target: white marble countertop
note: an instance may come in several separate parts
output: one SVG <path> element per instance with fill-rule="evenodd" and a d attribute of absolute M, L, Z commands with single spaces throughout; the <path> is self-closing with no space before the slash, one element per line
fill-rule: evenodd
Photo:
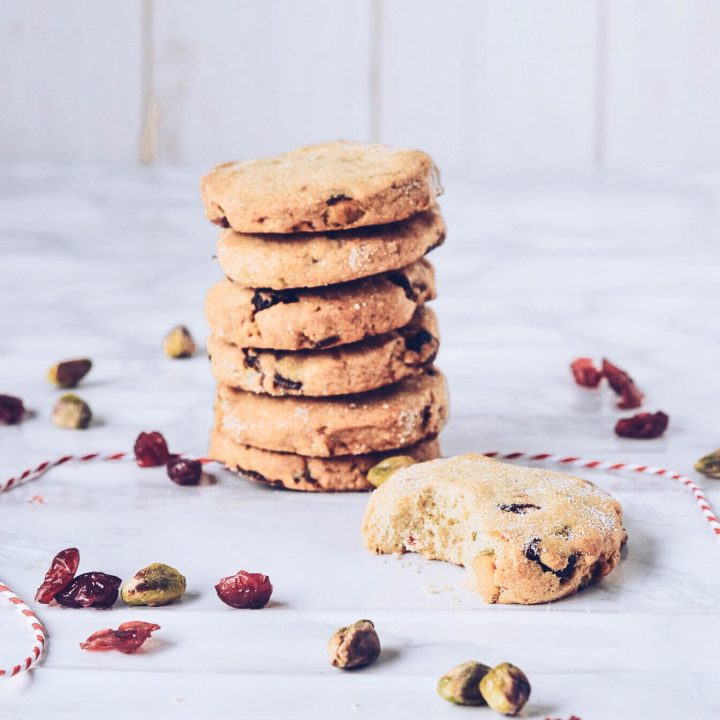
<path fill-rule="evenodd" d="M 45 608 L 40 612 L 51 636 L 48 655 L 39 670 L 0 684 L 0 718 L 420 718 L 499 717 L 486 709 L 467 710 L 446 704 L 435 695 L 435 681 L 448 668 L 471 657 L 492 664 L 508 659 L 526 670 L 534 690 L 523 717 L 594 720 L 719 717 L 720 549 L 687 492 L 665 479 L 589 472 L 586 476 L 612 491 L 624 505 L 629 543 L 623 565 L 598 586 L 553 605 L 530 607 L 485 606 L 467 586 L 464 570 L 414 557 L 372 557 L 361 545 L 358 529 L 366 498 L 363 494 L 312 496 L 265 489 L 222 472 L 215 487 L 179 488 L 158 471 L 123 465 L 68 466 L 0 497 L 0 577 L 30 600 L 52 554 L 69 545 L 81 548 L 83 570 L 100 569 L 125 577 L 154 560 L 170 563 L 188 575 L 189 591 L 183 602 L 171 607 L 85 611 Z M 545 450 L 651 463 L 690 472 L 696 458 L 720 444 L 718 413 L 720 210 L 720 176 L 668 180 L 579 179 L 469 184 L 447 180 L 443 205 L 450 231 L 446 245 L 431 255 L 439 276 L 438 310 L 444 343 L 438 362 L 449 378 L 453 415 L 442 440 L 445 454 L 496 449 Z M 160 429 L 178 450 L 202 454 L 211 422 L 213 386 L 206 358 L 168 362 L 158 349 L 166 329 L 180 321 L 204 337 L 203 294 L 220 272 L 212 259 L 215 231 L 203 218 L 197 191 L 199 171 L 21 168 L 0 171 L 0 391 L 21 396 L 35 415 L 20 426 L 0 428 L 0 477 L 5 478 L 41 459 L 68 452 L 127 450 L 140 430 Z M 629 370 L 648 395 L 648 407 L 670 413 L 670 431 L 658 441 L 622 441 L 611 432 L 618 413 L 609 394 L 581 390 L 569 379 L 568 362 L 577 355 L 607 356 Z M 59 431 L 48 420 L 56 392 L 43 379 L 48 366 L 60 357 L 89 355 L 96 365 L 79 392 L 91 405 L 98 419 L 86 432 Z M 325 643 L 334 628 L 365 616 L 374 620 L 385 648 L 380 662 L 364 671 L 343 674 L 327 665 Z M 149 651 L 132 656 L 83 653 L 77 646 L 91 631 L 130 619 L 156 620 L 163 627 Z M 212 587 L 218 578 L 242 568 L 268 573 L 275 587 L 272 605 L 260 612 L 235 612 L 219 603 Z M 6 602 L 0 604 L 0 666 L 10 661 L 27 641 Z M 720 484 L 707 480 L 708 495 L 720 506 Z M 44 504 L 27 502 L 40 493 Z"/>

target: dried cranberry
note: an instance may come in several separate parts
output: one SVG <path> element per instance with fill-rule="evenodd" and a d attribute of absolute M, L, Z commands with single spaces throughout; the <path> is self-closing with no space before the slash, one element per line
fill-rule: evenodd
<path fill-rule="evenodd" d="M 387 279 L 394 284 L 402 288 L 405 295 L 408 300 L 415 301 L 416 297 L 416 293 L 407 275 L 401 272 L 395 272 L 387 274 Z"/>
<path fill-rule="evenodd" d="M 635 409 L 642 406 L 644 399 L 644 395 L 634 383 L 625 387 L 622 392 L 620 401 L 618 403 L 618 408 L 623 409 Z"/>
<path fill-rule="evenodd" d="M 286 290 L 273 290 L 269 289 L 265 290 L 257 289 L 254 294 L 252 300 L 253 305 L 256 312 L 260 312 L 277 304 L 290 304 L 299 302 L 299 297 L 295 294 Z"/>
<path fill-rule="evenodd" d="M 575 381 L 578 385 L 583 387 L 594 388 L 598 387 L 602 378 L 602 373 L 600 369 L 596 368 L 591 358 L 582 357 L 573 361 L 570 366 Z"/>
<path fill-rule="evenodd" d="M 342 194 L 338 194 L 330 197 L 325 201 L 328 206 L 332 206 L 340 202 L 345 201 L 349 201 L 353 199 L 346 195 Z"/>
<path fill-rule="evenodd" d="M 202 474 L 202 464 L 197 460 L 191 460 L 178 456 L 174 456 L 167 462 L 167 471 L 168 475 L 172 481 L 179 485 L 187 486 L 199 484 Z"/>
<path fill-rule="evenodd" d="M 659 437 L 664 433 L 668 426 L 669 422 L 669 416 L 661 411 L 654 413 L 639 413 L 631 417 L 620 419 L 615 426 L 615 433 L 619 436 L 627 438 L 640 439 L 654 439 Z"/>
<path fill-rule="evenodd" d="M 74 608 L 97 607 L 110 607 L 115 603 L 122 580 L 118 577 L 101 572 L 95 571 L 81 574 L 75 577 L 65 589 L 56 594 L 55 598 L 61 605 Z"/>
<path fill-rule="evenodd" d="M 623 409 L 634 409 L 641 406 L 644 398 L 643 394 L 636 385 L 634 381 L 627 373 L 608 361 L 607 359 L 603 359 L 603 373 L 607 379 L 611 387 L 621 398 L 617 406 Z"/>
<path fill-rule="evenodd" d="M 269 577 L 261 573 L 249 573 L 245 571 L 240 571 L 235 575 L 222 578 L 215 587 L 218 597 L 225 603 L 235 608 L 241 608 L 258 609 L 264 607 L 270 599 L 273 589 Z"/>
<path fill-rule="evenodd" d="M 530 510 L 541 509 L 541 507 L 531 503 L 513 503 L 511 504 L 501 504 L 497 506 L 501 511 L 514 513 L 517 514 L 526 514 Z"/>
<path fill-rule="evenodd" d="M 151 635 L 155 631 L 160 629 L 160 625 L 139 621 L 131 621 L 121 624 L 116 631 L 109 628 L 97 631 L 88 637 L 86 641 L 80 643 L 81 649 L 93 652 L 115 650 L 128 654 L 136 651 Z"/>
<path fill-rule="evenodd" d="M 276 372 L 274 373 L 273 384 L 274 388 L 287 389 L 285 390 L 297 391 L 302 389 L 303 385 L 302 381 L 295 381 L 287 378 Z"/>
<path fill-rule="evenodd" d="M 42 583 L 36 592 L 35 601 L 42 604 L 48 604 L 53 600 L 56 595 L 67 587 L 73 579 L 78 568 L 80 559 L 79 552 L 76 548 L 68 548 L 61 551 L 54 557 Z"/>
<path fill-rule="evenodd" d="M 157 467 L 165 465 L 168 461 L 169 457 L 169 452 L 167 442 L 161 433 L 155 431 L 151 432 L 141 432 L 136 439 L 134 447 L 134 451 L 137 463 L 141 467 Z"/>
<path fill-rule="evenodd" d="M 540 541 L 538 538 L 534 538 L 527 545 L 524 552 L 526 558 L 531 561 L 537 563 L 544 572 L 549 572 L 553 574 L 562 581 L 569 579 L 572 575 L 576 566 L 578 557 L 575 553 L 568 556 L 566 565 L 563 569 L 556 570 L 550 567 L 543 562 L 541 558 L 539 545 Z"/>
<path fill-rule="evenodd" d="M 419 331 L 405 337 L 405 347 L 412 352 L 419 352 L 423 345 L 431 342 L 435 342 L 436 338 L 431 333 L 424 329 L 420 329 Z"/>
<path fill-rule="evenodd" d="M 24 415 L 25 411 L 24 405 L 21 399 L 13 396 L 0 394 L 0 425 L 11 425 L 20 423 Z"/>

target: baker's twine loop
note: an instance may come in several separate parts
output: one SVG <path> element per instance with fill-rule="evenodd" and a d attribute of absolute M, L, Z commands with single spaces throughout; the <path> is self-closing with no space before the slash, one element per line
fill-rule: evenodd
<path fill-rule="evenodd" d="M 0 679 L 12 677 L 30 669 L 36 665 L 42 656 L 46 641 L 46 632 L 42 623 L 33 610 L 5 584 L 0 579 L 0 596 L 8 601 L 16 610 L 26 626 L 31 630 L 33 642 L 28 655 L 19 662 L 7 668 L 0 667 Z"/>

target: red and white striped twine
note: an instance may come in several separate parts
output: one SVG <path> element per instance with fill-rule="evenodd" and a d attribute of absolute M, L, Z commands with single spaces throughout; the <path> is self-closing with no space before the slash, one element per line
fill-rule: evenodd
<path fill-rule="evenodd" d="M 64 455 L 52 461 L 47 460 L 40 463 L 35 467 L 27 469 L 18 475 L 10 478 L 0 484 L 0 493 L 2 493 L 38 478 L 54 468 L 70 462 L 76 462 L 85 463 L 93 461 L 113 462 L 131 460 L 135 460 L 134 452 L 120 452 L 108 454 L 103 454 L 99 452 L 95 452 L 82 455 Z M 205 464 L 216 462 L 209 458 L 201 457 L 196 459 Z"/>
<path fill-rule="evenodd" d="M 492 451 L 484 453 L 486 456 L 508 461 L 522 460 L 526 461 L 552 463 L 566 467 L 639 473 L 668 478 L 681 484 L 693 495 L 699 509 L 716 537 L 720 542 L 720 523 L 710 503 L 697 483 L 690 478 L 677 471 L 642 464 L 585 459 L 581 457 L 543 453 L 511 452 Z M 24 617 L 34 634 L 35 641 L 29 655 L 19 663 L 6 670 L 0 668 L 0 678 L 11 677 L 36 665 L 42 655 L 46 639 L 44 627 L 33 611 L 6 585 L 0 581 L 0 596 L 6 597 Z M 133 452 L 121 452 L 106 454 L 96 452 L 83 455 L 66 455 L 51 461 L 45 461 L 0 484 L 0 494 L 40 477 L 51 469 L 72 461 L 84 463 L 93 461 L 112 462 L 135 459 Z M 205 465 L 216 461 L 202 456 L 199 460 Z"/>
<path fill-rule="evenodd" d="M 133 457 L 131 453 L 123 452 L 104 455 L 98 452 L 78 456 L 76 455 L 64 455 L 54 460 L 41 462 L 36 467 L 24 470 L 21 474 L 15 477 L 11 477 L 5 481 L 0 486 L 0 493 L 8 491 L 13 488 L 30 481 L 38 478 L 53 468 L 57 467 L 72 461 L 81 462 L 87 462 L 99 460 L 104 461 L 118 461 Z"/>
<path fill-rule="evenodd" d="M 20 662 L 6 669 L 0 667 L 0 678 L 12 677 L 31 668 L 38 663 L 42 655 L 46 641 L 46 633 L 43 624 L 32 610 L 6 585 L 0 580 L 0 595 L 8 600 L 22 616 L 29 627 L 34 637 L 34 642 L 29 654 Z"/>

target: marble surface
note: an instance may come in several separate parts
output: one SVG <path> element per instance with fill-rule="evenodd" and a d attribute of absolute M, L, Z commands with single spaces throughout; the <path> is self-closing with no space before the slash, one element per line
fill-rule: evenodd
<path fill-rule="evenodd" d="M 268 490 L 222 472 L 212 487 L 178 488 L 162 472 L 127 464 L 68 466 L 0 497 L 0 576 L 29 600 L 54 552 L 71 544 L 81 548 L 83 570 L 100 569 L 126 577 L 153 560 L 175 565 L 188 576 L 189 591 L 183 603 L 167 608 L 101 611 L 41 610 L 51 637 L 48 656 L 39 670 L 0 684 L 0 718 L 397 718 L 498 717 L 488 710 L 455 708 L 435 696 L 435 680 L 452 665 L 473 657 L 491 664 L 508 659 L 526 670 L 534 690 L 523 717 L 595 720 L 719 717 L 720 549 L 687 493 L 666 480 L 588 472 L 586 476 L 613 492 L 624 506 L 630 540 L 622 566 L 598 586 L 558 603 L 536 607 L 485 606 L 468 587 L 464 570 L 414 557 L 373 557 L 362 547 L 357 530 L 366 500 L 364 494 L 313 496 Z M 467 183 L 447 178 L 443 206 L 450 230 L 446 245 L 431 255 L 439 276 L 438 312 L 444 341 L 438 362 L 449 378 L 453 417 L 442 439 L 445 454 L 496 449 L 546 450 L 652 463 L 690 471 L 695 458 L 720 444 L 717 372 L 720 362 L 718 267 L 720 256 L 720 177 L 696 176 L 672 179 L 578 178 Z M 140 430 L 160 429 L 178 450 L 202 454 L 210 425 L 213 388 L 206 357 L 172 363 L 158 349 L 164 332 L 179 321 L 204 337 L 203 293 L 220 273 L 212 258 L 215 231 L 203 218 L 197 191 L 199 170 L 20 167 L 0 170 L 0 391 L 22 396 L 35 415 L 18 427 L 0 428 L 0 473 L 4 478 L 39 460 L 66 452 L 127 450 Z M 618 414 L 610 394 L 577 389 L 569 378 L 568 362 L 579 354 L 606 355 L 631 371 L 648 395 L 648 407 L 670 413 L 671 427 L 663 439 L 647 442 L 620 440 L 611 431 Z M 89 355 L 96 365 L 80 391 L 98 417 L 85 433 L 54 429 L 48 418 L 56 392 L 43 379 L 47 367 L 59 357 Z M 335 628 L 361 617 L 373 618 L 383 641 L 383 658 L 368 670 L 344 674 L 327 665 L 324 643 Z M 147 651 L 133 656 L 83 653 L 77 646 L 91 631 L 130 619 L 156 620 L 163 628 Z M 276 586 L 271 606 L 260 612 L 235 612 L 218 602 L 212 587 L 218 578 L 242 568 L 268 573 Z M 25 632 L 5 603 L 0 603 L 0 666 L 25 646 Z M 720 506 L 720 483 L 704 482 L 711 499 Z"/>

